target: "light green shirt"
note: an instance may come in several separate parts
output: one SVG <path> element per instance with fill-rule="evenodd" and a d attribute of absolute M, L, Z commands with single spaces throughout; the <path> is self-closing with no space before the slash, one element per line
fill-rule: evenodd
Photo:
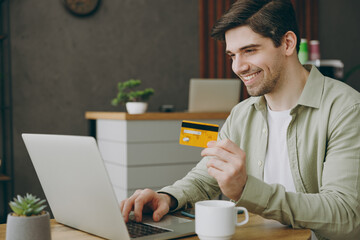
<path fill-rule="evenodd" d="M 290 112 L 292 118 L 287 131 L 287 144 L 291 171 L 297 193 L 286 192 L 284 186 L 277 184 L 267 184 L 263 181 L 264 163 L 267 148 L 268 134 L 266 101 L 264 97 L 252 97 L 236 105 L 219 133 L 219 139 L 228 138 L 246 152 L 246 167 L 248 175 L 248 179 L 241 197 L 236 204 L 245 207 L 251 212 L 296 228 L 308 228 L 313 230 L 319 239 L 360 239 L 360 93 L 341 82 L 323 76 L 315 67 L 305 66 L 311 71 L 303 91 L 296 106 Z M 161 190 L 170 194 L 177 199 L 178 205 L 176 210 L 185 207 L 193 207 L 195 202 L 206 199 L 211 199 L 219 195 L 220 189 L 216 180 L 207 173 L 206 162 L 208 158 L 204 157 L 184 178 Z"/>

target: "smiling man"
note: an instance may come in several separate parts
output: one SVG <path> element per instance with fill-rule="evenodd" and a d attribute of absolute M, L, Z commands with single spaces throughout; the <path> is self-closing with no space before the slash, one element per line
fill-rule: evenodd
<path fill-rule="evenodd" d="M 212 37 L 226 43 L 226 52 L 232 60 L 232 69 L 244 83 L 251 97 L 235 106 L 221 130 L 218 141 L 209 142 L 208 147 L 202 151 L 203 160 L 182 179 L 158 192 L 147 189 L 137 191 L 128 199 L 122 201 L 121 208 L 126 221 L 130 212 L 134 210 L 136 220 L 141 221 L 143 211 L 152 211 L 154 220 L 159 220 L 167 212 L 194 206 L 195 201 L 211 199 L 222 193 L 237 204 L 245 207 L 251 212 L 296 228 L 311 228 L 319 239 L 359 239 L 360 233 L 360 93 L 341 82 L 324 76 L 312 65 L 301 66 L 297 56 L 299 45 L 299 33 L 293 8 L 290 0 L 238 0 L 227 13 L 220 18 L 213 28 Z"/>

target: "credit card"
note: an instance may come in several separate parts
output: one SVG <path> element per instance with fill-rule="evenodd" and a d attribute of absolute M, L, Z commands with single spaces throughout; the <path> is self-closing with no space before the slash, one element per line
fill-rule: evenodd
<path fill-rule="evenodd" d="M 209 141 L 216 141 L 218 137 L 219 126 L 215 124 L 196 122 L 184 120 L 182 122 L 179 141 L 180 144 L 185 145 L 206 148 Z"/>

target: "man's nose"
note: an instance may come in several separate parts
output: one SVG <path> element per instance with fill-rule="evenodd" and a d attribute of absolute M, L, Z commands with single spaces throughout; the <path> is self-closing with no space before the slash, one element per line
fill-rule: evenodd
<path fill-rule="evenodd" d="M 233 72 L 237 75 L 239 76 L 244 73 L 250 70 L 250 66 L 241 56 L 237 55 L 233 58 L 232 66 Z"/>

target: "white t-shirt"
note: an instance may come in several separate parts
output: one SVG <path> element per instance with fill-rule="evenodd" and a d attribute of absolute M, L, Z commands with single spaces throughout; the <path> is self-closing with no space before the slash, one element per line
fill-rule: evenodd
<path fill-rule="evenodd" d="M 272 111 L 268 106 L 268 113 L 267 118 L 269 130 L 268 143 L 264 169 L 264 181 L 269 184 L 275 183 L 280 184 L 284 186 L 287 192 L 296 192 L 290 167 L 287 146 L 286 138 L 287 130 L 291 120 L 290 110 L 282 111 Z M 317 240 L 317 238 L 312 230 L 311 240 Z"/>
<path fill-rule="evenodd" d="M 287 131 L 289 124 L 291 120 L 290 110 L 282 111 L 272 111 L 268 106 L 268 111 L 267 118 L 269 130 L 268 143 L 265 161 L 264 172 L 264 181 L 269 184 L 273 184 L 275 183 L 283 185 L 288 192 L 296 192 L 290 167 L 288 153 L 286 138 Z"/>

